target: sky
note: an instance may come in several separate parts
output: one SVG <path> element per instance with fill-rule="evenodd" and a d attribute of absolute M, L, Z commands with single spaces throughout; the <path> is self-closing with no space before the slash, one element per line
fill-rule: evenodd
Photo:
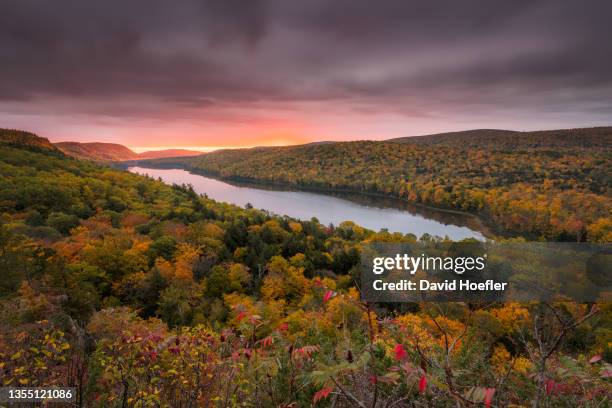
<path fill-rule="evenodd" d="M 294 144 L 323 140 L 381 139 L 477 128 L 529 130 L 612 125 L 612 2 L 608 0 L 579 1 L 499 0 L 404 0 L 396 1 L 374 0 L 247 0 L 130 0 L 80 1 L 0 0 L 0 127 L 24 129 L 56 141 L 92 141 L 120 143 L 139 150 L 169 147 L 212 148 Z"/>

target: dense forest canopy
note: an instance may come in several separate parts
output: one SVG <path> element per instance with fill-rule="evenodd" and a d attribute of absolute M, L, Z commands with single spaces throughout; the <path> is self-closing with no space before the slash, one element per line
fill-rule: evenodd
<path fill-rule="evenodd" d="M 603 406 L 610 401 L 612 310 L 609 303 L 586 305 L 564 302 L 549 304 L 438 304 L 372 305 L 359 300 L 357 268 L 363 243 L 374 241 L 416 242 L 415 236 L 369 231 L 349 221 L 338 226 L 322 226 L 317 220 L 301 221 L 212 201 L 185 186 L 169 186 L 156 180 L 66 156 L 32 134 L 3 130 L 0 139 L 0 377 L 3 386 L 76 386 L 78 407 L 157 407 L 214 406 L 289 407 L 316 406 L 357 407 L 494 406 L 524 405 L 533 400 L 552 406 Z M 385 173 L 390 181 L 405 175 L 398 163 L 414 163 L 412 177 L 432 178 L 418 169 L 443 169 L 435 152 L 395 144 L 360 142 L 354 143 L 237 152 L 222 152 L 202 158 L 203 163 L 222 163 L 238 157 L 265 174 L 274 167 L 288 182 L 300 169 L 307 178 L 330 186 L 329 174 L 346 171 L 344 182 L 364 186 L 359 178 L 376 171 L 368 183 Z M 564 166 L 538 151 L 519 156 L 531 164 L 532 177 L 545 177 L 545 191 L 571 191 L 575 198 L 594 197 L 589 209 L 599 211 L 607 205 L 604 183 L 596 177 L 610 156 L 594 149 L 592 158 L 579 154 Z M 488 162 L 489 170 L 480 172 L 486 159 L 506 157 L 495 152 L 463 152 L 476 161 L 473 165 L 458 152 L 448 147 L 446 163 L 468 173 L 445 172 L 440 181 L 464 179 L 465 191 L 486 191 L 488 185 L 511 175 L 512 159 Z M 575 169 L 568 190 L 554 176 Z M 539 186 L 525 181 L 524 195 L 536 194 Z M 546 170 L 535 171 L 536 155 Z M 482 175 L 472 181 L 468 172 Z M 230 171 L 241 168 L 239 160 Z M 295 173 L 284 172 L 295 165 Z"/>
<path fill-rule="evenodd" d="M 523 235 L 530 239 L 606 242 L 612 241 L 612 179 L 610 173 L 612 166 L 612 128 L 599 128 L 533 132 L 519 132 L 492 130 L 481 130 L 399 139 L 381 142 L 363 141 L 249 149 L 223 150 L 184 160 L 152 161 L 148 165 L 181 165 L 190 169 L 229 179 L 246 179 L 328 190 L 336 189 L 381 194 L 431 206 L 456 209 L 481 214 L 498 233 Z"/>

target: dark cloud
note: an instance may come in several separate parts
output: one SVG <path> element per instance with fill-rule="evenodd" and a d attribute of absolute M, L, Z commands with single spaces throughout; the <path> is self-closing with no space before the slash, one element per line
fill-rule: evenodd
<path fill-rule="evenodd" d="M 42 104 L 58 99 L 74 101 L 72 109 L 110 115 L 154 115 L 164 110 L 189 109 L 294 102 L 342 103 L 361 113 L 389 111 L 410 115 L 425 115 L 428 109 L 453 111 L 494 103 L 500 107 L 537 111 L 550 109 L 597 114 L 607 113 L 612 97 L 612 2 L 606 0 L 580 1 L 501 1 L 481 0 L 411 1 L 311 0 L 307 1 L 267 0 L 232 0 L 182 1 L 152 0 L 83 2 L 79 1 L 0 0 L 0 102 Z M 155 101 L 157 109 L 117 110 L 117 101 Z"/>

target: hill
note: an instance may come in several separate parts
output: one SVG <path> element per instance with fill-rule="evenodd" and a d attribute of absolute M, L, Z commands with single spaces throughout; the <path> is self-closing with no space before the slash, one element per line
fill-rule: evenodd
<path fill-rule="evenodd" d="M 520 132 L 510 130 L 496 129 L 475 129 L 473 130 L 458 131 L 424 135 L 412 136 L 389 139 L 386 141 L 390 142 L 401 143 L 424 144 L 450 143 L 469 142 L 485 142 L 495 140 L 507 140 L 514 136 L 520 134 Z"/>
<path fill-rule="evenodd" d="M 612 127 L 597 127 L 593 128 L 580 128 L 522 132 L 518 131 L 494 129 L 479 129 L 427 135 L 396 138 L 387 140 L 387 142 L 412 144 L 433 145 L 442 145 L 462 147 L 485 147 L 497 149 L 516 148 L 535 148 L 552 147 L 552 148 L 577 146 L 594 147 L 603 147 L 610 142 L 612 135 Z"/>
<path fill-rule="evenodd" d="M 386 195 L 416 203 L 477 213 L 482 216 L 499 232 L 518 234 L 534 239 L 583 241 L 612 239 L 612 223 L 609 218 L 612 208 L 612 181 L 609 170 L 612 166 L 612 127 L 600 128 L 523 132 L 496 130 L 478 130 L 377 142 L 367 141 L 216 151 L 193 158 L 168 161 L 152 161 L 146 164 L 167 166 L 179 163 L 190 170 L 228 179 L 241 179 L 326 190 L 342 190 Z"/>
<path fill-rule="evenodd" d="M 60 151 L 46 138 L 40 137 L 32 133 L 24 131 L 12 129 L 0 129 L 0 145 L 10 146 L 22 148 L 33 151 L 60 153 Z"/>
<path fill-rule="evenodd" d="M 201 154 L 201 152 L 182 149 L 170 149 L 154 151 L 147 151 L 139 154 L 120 144 L 91 142 L 90 143 L 72 142 L 61 142 L 54 144 L 66 154 L 81 159 L 102 162 L 115 162 L 145 159 L 152 159 L 174 157 L 195 156 Z"/>
<path fill-rule="evenodd" d="M 112 161 L 121 161 L 137 159 L 138 155 L 128 148 L 120 144 L 108 143 L 98 143 L 61 142 L 54 144 L 66 154 L 77 158 L 82 159 L 105 162 Z"/>
<path fill-rule="evenodd" d="M 193 156 L 197 156 L 202 154 L 202 152 L 198 151 L 183 149 L 164 149 L 166 150 L 148 151 L 138 154 L 138 159 L 146 159 L 167 158 L 180 157 Z"/>

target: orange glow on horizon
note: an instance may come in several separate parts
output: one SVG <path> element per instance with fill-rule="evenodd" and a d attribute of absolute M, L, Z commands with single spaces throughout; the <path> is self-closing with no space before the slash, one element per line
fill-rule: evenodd
<path fill-rule="evenodd" d="M 136 153 L 140 153 L 148 151 L 157 151 L 162 150 L 177 149 L 199 151 L 205 153 L 225 149 L 237 149 L 259 147 L 286 146 L 303 144 L 309 142 L 308 140 L 296 139 L 297 140 L 275 139 L 263 143 L 244 145 L 213 146 L 199 145 L 188 146 L 178 145 L 144 146 L 126 146 Z"/>
<path fill-rule="evenodd" d="M 307 137 L 296 132 L 268 132 L 264 135 L 250 131 L 241 132 L 237 134 L 233 132 L 224 135 L 220 135 L 213 138 L 204 136 L 189 135 L 189 136 L 182 135 L 179 137 L 168 137 L 167 130 L 164 132 L 155 132 L 144 139 L 152 144 L 142 143 L 125 143 L 125 145 L 135 152 L 140 153 L 147 151 L 154 151 L 172 149 L 181 149 L 208 152 L 224 149 L 234 149 L 260 147 L 297 145 L 319 140 L 317 137 Z M 176 140 L 176 144 L 166 143 L 170 140 Z M 136 136 L 139 141 L 145 138 Z M 223 142 L 218 145 L 214 142 Z"/>

